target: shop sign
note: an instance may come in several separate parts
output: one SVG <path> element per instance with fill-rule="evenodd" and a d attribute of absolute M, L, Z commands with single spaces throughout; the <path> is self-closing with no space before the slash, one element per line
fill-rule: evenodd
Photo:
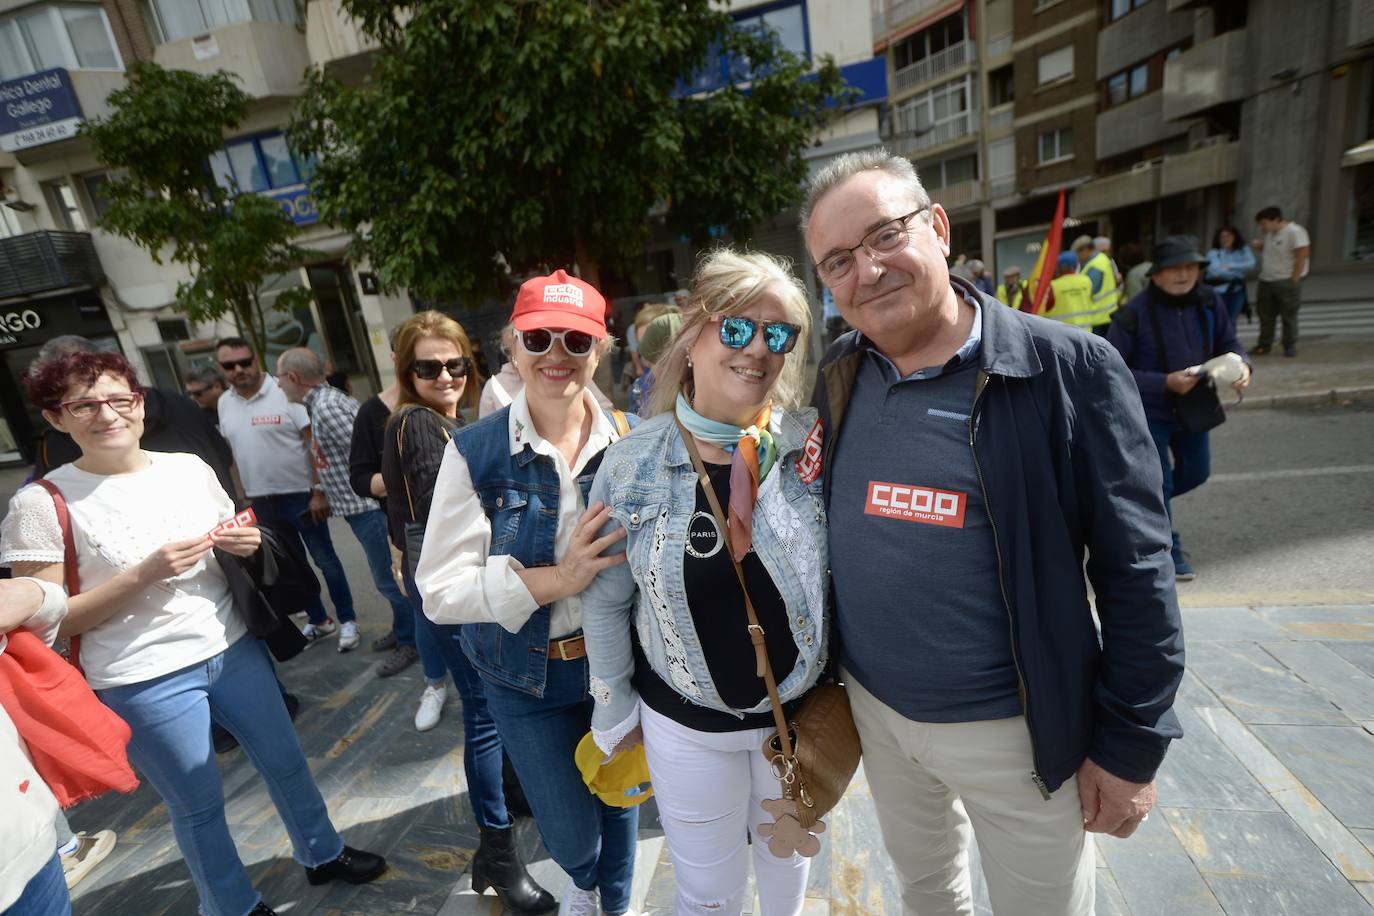
<path fill-rule="evenodd" d="M 78 99 L 72 87 L 69 75 L 65 69 L 55 68 L 15 79 L 0 82 L 0 149 L 11 152 L 74 137 L 83 119 Z"/>
<path fill-rule="evenodd" d="M 0 314 L 0 345 L 12 345 L 20 342 L 18 335 L 27 330 L 36 330 L 42 326 L 42 317 L 32 309 L 24 309 Z"/>
<path fill-rule="evenodd" d="M 290 188 L 269 192 L 268 196 L 280 203 L 295 225 L 300 226 L 314 225 L 318 220 L 318 213 L 315 202 L 310 195 L 308 187 L 301 184 Z"/>

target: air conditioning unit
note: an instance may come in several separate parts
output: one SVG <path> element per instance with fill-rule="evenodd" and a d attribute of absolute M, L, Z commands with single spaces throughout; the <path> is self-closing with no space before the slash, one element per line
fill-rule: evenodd
<path fill-rule="evenodd" d="M 1153 160 L 1148 160 L 1139 163 L 1133 164 L 1131 168 L 1131 173 L 1136 173 L 1146 171 L 1154 167 L 1155 164 Z"/>
<path fill-rule="evenodd" d="M 1190 142 L 1190 151 L 1194 151 L 1227 144 L 1231 142 L 1230 136 L 1225 134 L 1220 134 L 1201 138 Z"/>

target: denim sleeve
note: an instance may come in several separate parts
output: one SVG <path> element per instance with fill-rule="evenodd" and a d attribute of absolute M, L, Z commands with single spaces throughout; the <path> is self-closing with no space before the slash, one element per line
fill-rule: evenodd
<path fill-rule="evenodd" d="M 595 702 L 592 718 L 592 733 L 597 744 L 606 755 L 639 723 L 639 698 L 632 684 L 635 663 L 632 648 L 632 618 L 637 588 L 629 563 L 623 562 L 601 571 L 581 596 L 584 635 L 590 670 L 590 692 Z M 598 502 L 609 504 L 606 468 L 604 463 L 593 483 L 588 500 L 589 505 Z M 612 519 L 598 535 L 605 536 L 620 526 Z M 629 548 L 628 539 L 610 547 L 611 552 Z"/>
<path fill-rule="evenodd" d="M 1151 782 L 1171 740 L 1182 736 L 1172 705 L 1184 668 L 1183 634 L 1170 557 L 1171 535 L 1162 492 L 1162 476 L 1158 456 L 1126 368 L 1114 349 L 1102 348 L 1085 353 L 1085 375 L 1075 394 L 1077 416 L 1073 447 L 1075 475 L 1087 555 L 1087 573 L 1094 591 L 1101 628 L 1102 661 L 1094 691 L 1095 718 L 1089 756 L 1107 771 L 1135 783 Z"/>

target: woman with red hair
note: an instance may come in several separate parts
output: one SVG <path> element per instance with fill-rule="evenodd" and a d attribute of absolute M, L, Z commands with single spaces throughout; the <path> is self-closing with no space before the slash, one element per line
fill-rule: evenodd
<path fill-rule="evenodd" d="M 210 916 L 261 916 L 272 913 L 251 884 L 228 829 L 222 784 L 210 741 L 211 718 L 234 734 L 265 781 L 311 884 L 341 879 L 354 883 L 370 882 L 386 869 L 382 857 L 348 848 L 335 830 L 297 740 L 262 642 L 247 636 L 214 549 L 244 558 L 256 553 L 261 533 L 253 526 L 215 530 L 235 509 L 212 470 L 196 455 L 144 452 L 142 391 L 130 365 L 117 353 L 77 353 L 42 362 L 25 381 L 30 398 L 53 427 L 72 436 L 82 457 L 51 472 L 46 479 L 59 489 L 69 518 L 65 536 L 53 494 L 34 484 L 16 493 L 0 529 L 0 566 L 61 585 L 67 583 L 66 536 L 74 546 L 80 594 L 71 595 L 61 635 L 81 637 L 79 659 L 91 688 L 132 728 L 128 758 L 166 801 L 177 841 L 199 894 L 201 912 Z"/>

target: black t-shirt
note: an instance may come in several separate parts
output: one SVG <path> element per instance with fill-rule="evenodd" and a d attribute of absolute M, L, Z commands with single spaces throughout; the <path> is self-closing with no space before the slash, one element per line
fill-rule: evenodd
<path fill-rule="evenodd" d="M 361 404 L 355 418 L 350 450 L 349 479 L 351 487 L 360 496 L 379 500 L 382 510 L 386 510 L 385 498 L 375 497 L 371 491 L 371 482 L 374 475 L 381 472 L 385 430 L 391 411 L 381 399 L 374 395 Z"/>
<path fill-rule="evenodd" d="M 688 529 L 688 539 L 683 568 L 688 603 L 711 678 L 725 704 L 740 710 L 752 708 L 768 697 L 764 681 L 757 675 L 754 649 L 748 633 L 748 618 L 738 578 L 706 497 L 699 484 L 696 494 L 696 507 Z M 746 715 L 743 719 L 693 704 L 652 671 L 640 646 L 635 642 L 636 673 L 633 680 L 642 700 L 657 712 L 698 731 L 723 732 L 773 726 L 771 711 Z M 769 660 L 778 683 L 782 683 L 795 667 L 799 653 L 791 632 L 785 602 L 759 557 L 752 549 L 742 562 L 746 583 L 765 637 Z M 705 465 L 720 505 L 728 510 L 730 465 Z"/>

